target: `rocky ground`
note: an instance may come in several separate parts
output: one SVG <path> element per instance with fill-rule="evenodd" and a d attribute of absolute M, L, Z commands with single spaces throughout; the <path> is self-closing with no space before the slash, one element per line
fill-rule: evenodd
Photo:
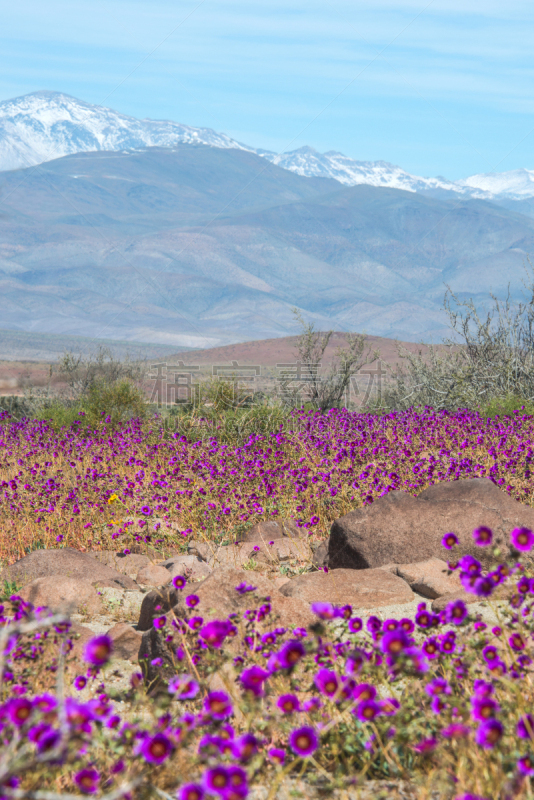
<path fill-rule="evenodd" d="M 307 626 L 314 621 L 309 604 L 318 601 L 352 605 L 353 611 L 364 618 L 372 614 L 382 617 L 413 617 L 421 601 L 437 612 L 458 597 L 471 604 L 478 599 L 464 591 L 456 574 L 448 569 L 440 537 L 449 530 L 459 533 L 461 552 L 475 551 L 471 539 L 461 532 L 490 521 L 497 534 L 516 525 L 528 524 L 534 510 L 511 499 L 489 481 L 478 480 L 436 485 L 434 499 L 392 498 L 392 493 L 369 507 L 352 512 L 334 524 L 329 541 L 317 546 L 310 543 L 291 522 L 263 522 L 254 526 L 235 544 L 217 547 L 199 540 L 190 540 L 187 553 L 162 554 L 103 551 L 87 553 L 68 548 L 37 550 L 4 569 L 0 576 L 0 586 L 14 588 L 27 602 L 69 614 L 77 637 L 73 653 L 83 671 L 81 659 L 84 644 L 96 634 L 107 633 L 114 641 L 114 658 L 106 673 L 106 688 L 120 702 L 120 693 L 129 687 L 132 674 L 139 671 L 139 658 L 164 662 L 150 678 L 165 677 L 166 666 L 161 638 L 153 623 L 154 617 L 173 609 L 178 616 L 184 611 L 183 596 L 172 587 L 172 579 L 180 574 L 187 578 L 188 589 L 199 597 L 198 613 L 207 620 L 246 610 L 251 597 L 237 593 L 234 588 L 241 583 L 256 586 L 259 594 L 271 596 L 272 618 L 287 627 Z M 411 787 L 399 783 L 369 782 L 364 786 L 333 794 L 341 800 L 374 797 L 415 798 Z M 286 781 L 276 797 L 325 797 L 319 786 L 302 788 L 297 780 Z M 495 612 L 485 603 L 476 602 L 471 607 L 491 622 Z M 250 795 L 255 800 L 267 798 L 266 788 L 258 788 Z M 420 546 L 408 541 L 410 529 Z M 428 506 L 438 515 L 437 521 L 428 515 Z M 452 487 L 444 499 L 442 486 Z M 389 535 L 390 543 L 387 547 L 383 532 Z M 81 694 L 89 696 L 92 689 L 86 688 Z"/>

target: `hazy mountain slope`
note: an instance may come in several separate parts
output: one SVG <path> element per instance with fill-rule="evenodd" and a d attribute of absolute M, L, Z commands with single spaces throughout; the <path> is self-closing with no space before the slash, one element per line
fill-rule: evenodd
<path fill-rule="evenodd" d="M 132 153 L 82 153 L 51 161 L 34 170 L 0 173 L 0 204 L 5 197 L 7 207 L 22 214 L 47 215 L 68 215 L 67 225 L 78 214 L 99 215 L 104 226 L 118 214 L 121 218 L 159 215 L 168 213 L 184 215 L 230 213 L 245 209 L 266 207 L 310 198 L 340 187 L 336 181 L 322 178 L 306 179 L 266 162 L 255 154 L 235 149 L 224 150 L 200 145 L 178 145 L 172 149 L 152 148 Z M 97 215 L 89 222 L 100 223 Z"/>
<path fill-rule="evenodd" d="M 519 287 L 525 253 L 534 248 L 534 221 L 483 201 L 445 201 L 406 191 L 362 185 L 349 188 L 323 178 L 305 178 L 267 163 L 254 153 L 183 144 L 173 149 L 153 148 L 134 154 L 87 153 L 49 162 L 42 171 L 27 170 L 0 175 L 0 328 L 105 337 L 201 347 L 246 339 L 282 336 L 295 331 L 291 308 L 298 307 L 319 325 L 414 340 L 441 336 L 445 329 L 441 306 L 445 280 L 458 290 L 486 298 L 490 289 L 500 291 L 511 276 L 513 292 Z"/>

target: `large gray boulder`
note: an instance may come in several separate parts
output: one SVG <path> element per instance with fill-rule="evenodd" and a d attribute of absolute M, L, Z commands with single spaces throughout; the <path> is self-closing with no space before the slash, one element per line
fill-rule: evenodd
<path fill-rule="evenodd" d="M 393 563 L 406 565 L 432 558 L 448 558 L 448 552 L 441 544 L 443 534 L 453 532 L 459 537 L 459 545 L 454 556 L 470 553 L 487 565 L 493 561 L 492 554 L 493 547 L 482 548 L 475 545 L 472 535 L 474 529 L 483 525 L 492 528 L 494 544 L 500 547 L 505 555 L 510 549 L 509 533 L 513 528 L 522 526 L 534 529 L 534 508 L 520 503 L 502 491 L 490 479 L 477 479 L 438 483 L 423 491 L 417 498 L 400 491 L 391 492 L 371 504 L 350 512 L 333 523 L 329 539 L 328 560 L 330 569 L 346 568 L 355 569 L 375 568 Z"/>

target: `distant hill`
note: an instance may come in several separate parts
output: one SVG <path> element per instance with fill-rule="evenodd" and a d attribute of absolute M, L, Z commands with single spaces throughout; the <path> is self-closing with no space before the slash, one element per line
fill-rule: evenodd
<path fill-rule="evenodd" d="M 502 295 L 509 281 L 514 295 L 520 290 L 526 256 L 534 250 L 534 219 L 482 200 L 439 198 L 408 191 L 364 185 L 348 187 L 328 178 L 307 178 L 277 166 L 246 150 L 184 144 L 169 148 L 148 148 L 136 153 L 87 152 L 51 161 L 37 169 L 0 173 L 0 328 L 151 343 L 176 347 L 206 348 L 246 340 L 287 336 L 297 332 L 291 310 L 296 307 L 318 326 L 414 341 L 440 339 L 447 327 L 441 306 L 446 282 L 465 297 L 471 295 L 484 304 L 491 290 Z"/>

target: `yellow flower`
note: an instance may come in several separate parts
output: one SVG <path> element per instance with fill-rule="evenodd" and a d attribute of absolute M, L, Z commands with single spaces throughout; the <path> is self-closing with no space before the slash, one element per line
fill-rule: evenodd
<path fill-rule="evenodd" d="M 110 504 L 119 499 L 118 498 L 118 497 L 115 493 L 108 498 L 108 504 Z"/>

